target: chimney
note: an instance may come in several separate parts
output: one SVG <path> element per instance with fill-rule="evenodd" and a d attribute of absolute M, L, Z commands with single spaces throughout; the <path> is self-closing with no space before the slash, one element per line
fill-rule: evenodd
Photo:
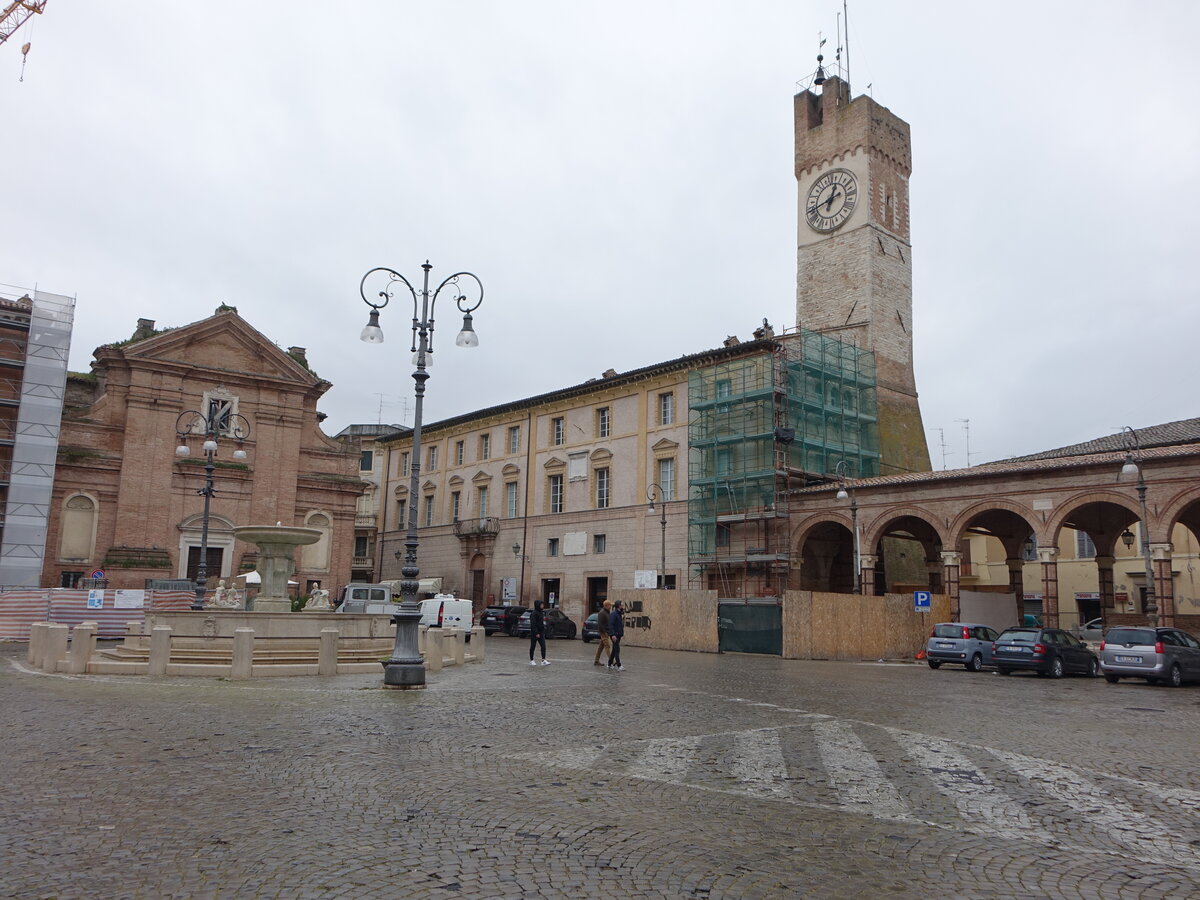
<path fill-rule="evenodd" d="M 610 369 L 603 371 L 602 377 L 605 379 L 616 377 L 618 373 L 615 369 L 610 368 Z"/>
<path fill-rule="evenodd" d="M 729 336 L 724 340 L 723 345 L 725 347 L 731 347 L 736 346 L 740 344 L 740 340 L 735 336 Z"/>
<path fill-rule="evenodd" d="M 303 364 L 307 365 L 306 348 L 302 347 L 294 346 L 288 348 L 287 353 Z"/>
<path fill-rule="evenodd" d="M 141 340 L 154 335 L 156 333 L 155 328 L 155 320 L 140 317 L 137 321 L 137 326 L 132 337 L 133 340 Z"/>

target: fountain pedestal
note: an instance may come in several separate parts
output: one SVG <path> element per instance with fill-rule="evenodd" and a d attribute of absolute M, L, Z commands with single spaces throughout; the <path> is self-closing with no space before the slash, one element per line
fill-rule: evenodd
<path fill-rule="evenodd" d="M 247 604 L 248 609 L 258 612 L 291 612 L 291 600 L 287 590 L 289 578 L 296 570 L 293 556 L 296 547 L 315 543 L 324 535 L 320 530 L 298 527 L 277 525 L 273 526 L 236 526 L 234 533 L 237 539 L 258 545 L 259 551 L 257 570 L 261 579 L 260 594 Z"/>

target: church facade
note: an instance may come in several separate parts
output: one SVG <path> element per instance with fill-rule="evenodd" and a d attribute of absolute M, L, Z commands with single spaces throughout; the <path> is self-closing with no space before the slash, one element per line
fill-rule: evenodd
<path fill-rule="evenodd" d="M 285 352 L 240 317 L 234 307 L 222 306 L 211 317 L 174 329 L 156 329 L 153 321 L 143 319 L 129 340 L 96 348 L 91 373 L 69 375 L 49 520 L 42 585 L 72 587 L 92 585 L 133 589 L 196 578 L 202 541 L 205 462 L 201 434 L 192 433 L 195 418 L 217 410 L 218 429 L 207 539 L 208 587 L 255 569 L 256 547 L 235 540 L 235 526 L 282 523 L 319 529 L 323 539 L 297 553 L 296 592 L 307 593 L 316 586 L 335 591 L 351 572 L 356 501 L 364 488 L 358 476 L 359 453 L 322 433 L 316 403 L 331 385 L 310 370 L 303 347 Z M 237 415 L 244 418 L 250 432 L 241 441 L 227 425 Z M 187 457 L 175 453 L 180 443 L 191 446 Z M 236 448 L 245 451 L 245 459 L 233 458 Z"/>

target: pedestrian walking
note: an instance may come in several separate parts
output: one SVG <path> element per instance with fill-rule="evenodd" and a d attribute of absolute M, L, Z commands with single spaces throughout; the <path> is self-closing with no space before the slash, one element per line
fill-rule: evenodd
<path fill-rule="evenodd" d="M 612 647 L 608 664 L 609 668 L 619 671 L 625 671 L 620 657 L 621 645 L 624 632 L 624 613 L 622 601 L 616 600 L 610 617 L 609 630 Z"/>
<path fill-rule="evenodd" d="M 544 666 L 550 664 L 546 657 L 546 629 L 542 600 L 536 600 L 530 615 L 530 645 L 529 654 L 531 667 L 538 664 L 535 660 L 535 649 L 540 646 L 541 658 L 540 664 Z"/>
<path fill-rule="evenodd" d="M 609 634 L 612 602 L 605 599 L 597 615 L 598 645 L 594 662 L 596 666 L 601 665 L 600 658 L 603 652 L 607 651 L 611 657 L 612 646 Z"/>

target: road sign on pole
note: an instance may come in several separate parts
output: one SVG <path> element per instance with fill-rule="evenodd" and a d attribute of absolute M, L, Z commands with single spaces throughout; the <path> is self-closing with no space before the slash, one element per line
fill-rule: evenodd
<path fill-rule="evenodd" d="M 917 612 L 931 612 L 931 593 L 927 591 L 914 591 L 914 610 Z"/>

